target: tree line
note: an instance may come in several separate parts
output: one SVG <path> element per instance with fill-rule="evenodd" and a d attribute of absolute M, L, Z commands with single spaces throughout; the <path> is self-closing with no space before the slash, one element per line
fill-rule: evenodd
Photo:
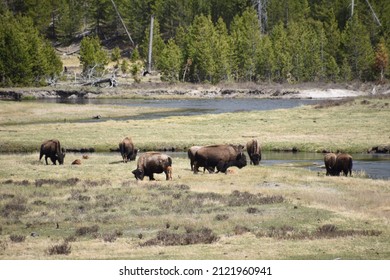
<path fill-rule="evenodd" d="M 108 57 L 101 52 L 101 44 L 113 38 L 120 38 L 126 45 L 132 57 L 146 61 L 149 40 L 150 16 L 154 15 L 153 42 L 153 68 L 162 73 L 162 79 L 169 81 L 204 82 L 217 83 L 223 81 L 262 81 L 289 82 L 328 81 L 341 82 L 355 79 L 363 81 L 384 81 L 389 76 L 390 18 L 390 0 L 356 0 L 352 15 L 351 1 L 347 0 L 154 0 L 87 0 L 83 1 L 69 0 L 7 0 L 0 3 L 0 85 L 21 85 L 41 83 L 61 74 L 62 66 L 49 42 L 54 43 L 68 44 L 82 39 L 80 58 L 85 72 L 93 68 L 99 69 L 108 63 Z M 131 36 L 131 41 L 127 36 L 121 20 L 116 13 L 113 1 Z M 118 52 L 116 48 L 111 54 L 112 59 L 118 60 Z M 259 4 L 264 6 L 259 15 Z"/>

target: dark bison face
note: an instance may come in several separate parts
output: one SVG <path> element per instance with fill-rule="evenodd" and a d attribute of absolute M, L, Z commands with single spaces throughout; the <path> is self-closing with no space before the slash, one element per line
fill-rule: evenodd
<path fill-rule="evenodd" d="M 239 153 L 236 158 L 236 163 L 238 168 L 240 168 L 240 169 L 246 166 L 247 164 L 247 162 L 245 154 L 241 153 Z"/>
<path fill-rule="evenodd" d="M 132 171 L 132 172 L 137 180 L 143 180 L 145 175 L 143 170 L 137 169 L 135 170 Z"/>
<path fill-rule="evenodd" d="M 251 156 L 251 159 L 254 165 L 259 165 L 261 159 L 261 155 L 259 154 L 255 154 Z"/>
<path fill-rule="evenodd" d="M 138 151 L 137 149 L 134 149 L 133 153 L 130 158 L 130 160 L 135 160 L 137 155 Z"/>
<path fill-rule="evenodd" d="M 58 161 L 60 165 L 63 165 L 65 156 L 65 153 L 60 153 L 57 158 L 58 158 Z"/>

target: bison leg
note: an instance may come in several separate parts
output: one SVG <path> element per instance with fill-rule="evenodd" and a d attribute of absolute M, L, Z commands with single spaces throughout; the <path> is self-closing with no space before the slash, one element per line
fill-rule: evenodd
<path fill-rule="evenodd" d="M 149 179 L 150 181 L 154 181 L 155 179 L 153 175 L 153 172 L 150 176 L 149 174 Z"/>
<path fill-rule="evenodd" d="M 226 174 L 227 174 L 227 170 L 228 166 L 222 161 L 220 161 L 217 166 L 217 174 L 218 172 L 222 172 Z"/>
<path fill-rule="evenodd" d="M 45 160 L 47 166 L 48 164 L 48 157 L 49 156 L 45 155 Z"/>
<path fill-rule="evenodd" d="M 199 165 L 197 161 L 195 161 L 194 164 L 193 169 L 193 173 L 196 174 L 197 174 L 199 170 L 197 169 L 199 169 Z"/>
<path fill-rule="evenodd" d="M 57 165 L 56 164 L 57 157 L 53 156 L 54 157 L 50 157 L 50 158 L 53 163 L 53 165 Z"/>

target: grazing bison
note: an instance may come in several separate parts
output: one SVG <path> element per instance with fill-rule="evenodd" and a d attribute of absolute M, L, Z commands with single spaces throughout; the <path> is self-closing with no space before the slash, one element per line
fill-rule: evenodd
<path fill-rule="evenodd" d="M 172 180 L 172 159 L 168 155 L 157 152 L 146 152 L 139 157 L 137 163 L 137 169 L 133 170 L 132 172 L 137 180 L 143 180 L 144 176 L 148 176 L 150 180 L 155 180 L 153 176 L 154 173 L 166 173 L 166 180 Z"/>
<path fill-rule="evenodd" d="M 339 176 L 342 171 L 346 177 L 347 175 L 348 177 L 348 172 L 352 177 L 352 169 L 353 163 L 352 156 L 348 154 L 344 153 L 342 153 L 337 155 L 334 167 L 333 168 L 332 173 L 331 175 L 335 176 Z"/>
<path fill-rule="evenodd" d="M 119 147 L 122 158 L 124 163 L 127 163 L 127 161 L 135 160 L 137 154 L 137 150 L 135 148 L 131 138 L 127 137 L 126 137 L 119 143 Z"/>
<path fill-rule="evenodd" d="M 332 153 L 327 153 L 324 157 L 324 162 L 326 170 L 326 176 L 332 175 L 336 161 L 336 154 Z"/>
<path fill-rule="evenodd" d="M 61 148 L 60 141 L 56 139 L 51 139 L 53 140 L 48 140 L 43 143 L 42 144 L 40 148 L 40 155 L 39 160 L 41 160 L 44 154 L 45 156 L 46 165 L 48 165 L 48 163 L 47 159 L 50 158 L 53 164 L 56 165 L 56 161 L 58 161 L 61 166 L 64 162 L 65 155 L 65 151 L 64 148 Z"/>
<path fill-rule="evenodd" d="M 256 165 L 260 165 L 259 164 L 261 160 L 261 150 L 260 145 L 259 145 L 257 140 L 255 139 L 251 139 L 253 140 L 248 141 L 246 145 L 247 150 L 250 160 L 250 164 Z"/>
<path fill-rule="evenodd" d="M 206 168 L 209 172 L 213 172 L 213 171 L 216 166 L 218 172 L 222 172 L 227 173 L 227 169 L 231 166 L 235 166 L 239 168 L 246 166 L 246 156 L 242 153 L 243 146 L 227 145 L 214 145 L 212 146 L 206 146 L 199 149 L 195 154 L 194 173 L 198 173 L 198 167 L 202 166 Z"/>

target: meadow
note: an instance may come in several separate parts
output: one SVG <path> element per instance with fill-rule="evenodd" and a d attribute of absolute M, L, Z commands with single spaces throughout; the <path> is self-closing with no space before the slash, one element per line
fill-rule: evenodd
<path fill-rule="evenodd" d="M 390 132 L 388 125 L 390 109 L 388 95 L 375 98 L 360 98 L 342 102 L 263 112 L 242 112 L 214 115 L 186 116 L 144 120 L 130 118 L 139 114 L 156 114 L 160 109 L 113 106 L 43 104 L 24 102 L 0 102 L 0 255 L 1 259 L 255 259 L 390 259 L 390 185 L 388 180 L 374 180 L 355 173 L 353 177 L 326 177 L 324 168 L 313 171 L 289 164 L 248 166 L 241 169 L 233 168 L 226 174 L 191 173 L 188 159 L 173 156 L 173 181 L 166 181 L 163 174 L 155 175 L 156 181 L 136 181 L 131 171 L 136 167 L 136 162 L 122 163 L 119 152 L 111 152 L 125 136 L 131 136 L 139 151 L 174 147 L 178 150 L 185 150 L 188 146 L 221 143 L 243 144 L 252 137 L 258 138 L 265 150 L 285 150 L 293 147 L 301 151 L 342 150 L 352 152 L 365 152 L 369 147 L 388 144 Z M 64 165 L 46 165 L 38 159 L 40 142 L 50 138 L 58 138 L 65 148 L 93 147 L 98 152 L 85 154 L 88 158 L 84 159 L 82 153 L 67 153 Z M 101 122 L 84 122 L 97 114 L 114 119 Z M 70 165 L 74 159 L 81 159 L 82 165 Z"/>

